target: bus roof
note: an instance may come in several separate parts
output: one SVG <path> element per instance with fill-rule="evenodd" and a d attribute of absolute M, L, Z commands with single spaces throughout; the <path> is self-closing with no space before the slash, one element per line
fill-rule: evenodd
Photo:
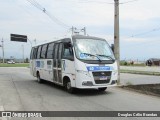
<path fill-rule="evenodd" d="M 73 35 L 72 38 L 75 39 L 92 39 L 105 40 L 105 39 L 100 38 L 92 36 L 88 36 L 80 35 Z"/>
<path fill-rule="evenodd" d="M 66 43 L 71 42 L 71 39 L 69 38 L 65 38 L 58 40 L 49 42 L 42 44 L 38 44 L 40 45 L 33 46 L 33 48 L 36 47 L 47 44 L 52 43 L 60 43 L 61 42 Z"/>
<path fill-rule="evenodd" d="M 38 44 L 40 45 L 33 46 L 33 48 L 36 47 L 47 44 L 52 43 L 60 43 L 61 42 L 66 43 L 71 42 L 71 38 L 65 38 L 58 40 L 49 42 L 42 44 Z M 105 40 L 105 39 L 100 38 L 92 36 L 78 35 L 73 35 L 72 38 L 75 39 L 92 39 Z"/>

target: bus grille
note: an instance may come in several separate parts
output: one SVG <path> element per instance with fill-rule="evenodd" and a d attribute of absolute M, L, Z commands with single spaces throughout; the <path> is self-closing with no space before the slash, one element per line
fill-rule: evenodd
<path fill-rule="evenodd" d="M 98 84 L 105 84 L 109 83 L 111 78 L 111 73 L 113 72 L 109 71 L 105 72 L 107 71 L 102 71 L 100 72 L 92 72 L 94 79 L 95 83 Z M 103 79 L 102 80 L 102 78 L 103 78 Z"/>

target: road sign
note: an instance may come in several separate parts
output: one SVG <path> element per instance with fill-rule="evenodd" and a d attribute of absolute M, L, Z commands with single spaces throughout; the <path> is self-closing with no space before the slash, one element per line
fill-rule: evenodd
<path fill-rule="evenodd" d="M 27 42 L 27 36 L 25 35 L 12 34 L 11 35 L 11 41 L 23 42 Z"/>

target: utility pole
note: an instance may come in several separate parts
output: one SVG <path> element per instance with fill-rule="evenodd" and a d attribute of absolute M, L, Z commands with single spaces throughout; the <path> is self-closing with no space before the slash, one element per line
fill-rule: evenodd
<path fill-rule="evenodd" d="M 74 29 L 73 25 L 71 29 L 72 31 L 72 36 L 74 33 Z"/>
<path fill-rule="evenodd" d="M 84 34 L 86 37 L 86 27 L 84 27 L 83 31 L 84 29 Z"/>
<path fill-rule="evenodd" d="M 36 39 L 34 41 L 36 46 Z"/>
<path fill-rule="evenodd" d="M 22 45 L 22 52 L 23 64 L 24 62 L 24 45 Z"/>
<path fill-rule="evenodd" d="M 30 43 L 32 49 L 32 44 L 31 40 L 28 39 L 28 40 Z"/>
<path fill-rule="evenodd" d="M 114 16 L 114 47 L 115 45 L 114 49 L 114 53 L 117 61 L 118 69 L 118 83 L 120 83 L 120 53 L 119 42 L 120 44 L 119 39 L 119 0 L 114 0 L 115 4 L 114 3 L 115 7 L 115 9 L 114 13 L 115 11 Z"/>
<path fill-rule="evenodd" d="M 2 41 L 2 47 L 3 59 L 3 65 L 4 63 L 4 44 L 3 37 L 1 43 Z"/>

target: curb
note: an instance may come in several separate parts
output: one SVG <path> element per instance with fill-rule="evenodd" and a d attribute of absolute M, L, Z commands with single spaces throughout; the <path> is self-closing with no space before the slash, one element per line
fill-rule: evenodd
<path fill-rule="evenodd" d="M 120 70 L 120 73 L 125 73 L 136 74 L 145 75 L 149 75 L 160 76 L 160 72 L 149 72 L 143 71 L 139 71 L 125 70 Z"/>

